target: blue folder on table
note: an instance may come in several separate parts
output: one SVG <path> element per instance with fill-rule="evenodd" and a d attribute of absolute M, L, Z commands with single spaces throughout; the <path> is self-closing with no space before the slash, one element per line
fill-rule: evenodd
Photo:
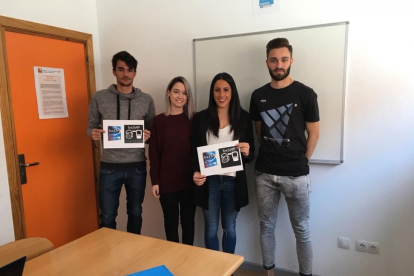
<path fill-rule="evenodd" d="M 161 266 L 160 266 L 149 269 L 143 271 L 128 275 L 129 276 L 175 276 L 166 268 L 167 267 L 163 265 Z"/>

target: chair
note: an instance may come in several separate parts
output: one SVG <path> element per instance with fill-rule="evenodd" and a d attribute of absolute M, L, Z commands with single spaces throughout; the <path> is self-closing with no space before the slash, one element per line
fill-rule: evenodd
<path fill-rule="evenodd" d="M 22 276 L 23 274 L 24 267 L 25 265 L 26 258 L 25 256 L 12 262 L 2 267 L 0 267 L 0 275 L 7 276 Z"/>
<path fill-rule="evenodd" d="M 8 243 L 0 246 L 0 267 L 1 267 L 26 255 L 26 261 L 27 261 L 41 255 L 54 249 L 53 245 L 48 239 L 44 238 L 37 237 L 35 238 L 27 238 Z"/>

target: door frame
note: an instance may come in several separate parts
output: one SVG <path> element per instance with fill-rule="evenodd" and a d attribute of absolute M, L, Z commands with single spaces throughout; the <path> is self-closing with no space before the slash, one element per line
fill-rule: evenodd
<path fill-rule="evenodd" d="M 70 30 L 8 17 L 0 16 L 0 105 L 2 126 L 9 185 L 15 240 L 26 238 L 26 231 L 19 167 L 14 118 L 12 108 L 11 87 L 10 87 L 5 36 L 6 31 L 32 35 L 74 42 L 81 43 L 85 46 L 85 64 L 87 76 L 87 85 L 89 101 L 96 90 L 92 35 L 85 33 Z M 91 147 L 93 151 L 94 163 L 94 174 L 96 198 L 98 200 L 97 194 L 97 189 L 100 154 L 100 145 L 91 142 Z M 98 202 L 97 200 L 96 205 L 98 219 Z"/>

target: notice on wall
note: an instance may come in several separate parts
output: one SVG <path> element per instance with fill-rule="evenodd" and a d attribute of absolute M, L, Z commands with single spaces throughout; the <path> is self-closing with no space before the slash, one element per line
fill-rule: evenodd
<path fill-rule="evenodd" d="M 112 148 L 145 148 L 144 137 L 144 120 L 103 120 L 103 129 L 105 132 L 103 135 L 103 146 L 105 149 Z"/>
<path fill-rule="evenodd" d="M 39 120 L 40 119 L 65 118 L 68 117 L 68 113 L 66 97 L 65 86 L 64 70 L 60 68 L 54 68 L 40 67 L 34 66 L 35 83 L 38 107 Z"/>
<path fill-rule="evenodd" d="M 258 15 L 275 13 L 279 11 L 279 9 L 278 0 L 252 0 L 253 4 L 253 15 Z"/>
<path fill-rule="evenodd" d="M 200 173 L 207 176 L 226 173 L 239 171 L 243 170 L 241 151 L 236 147 L 238 140 L 234 141 L 224 143 L 214 144 L 197 148 L 199 164 L 200 164 Z"/>

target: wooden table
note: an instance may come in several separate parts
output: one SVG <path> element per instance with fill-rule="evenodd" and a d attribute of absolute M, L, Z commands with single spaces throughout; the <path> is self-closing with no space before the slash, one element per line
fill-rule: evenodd
<path fill-rule="evenodd" d="M 105 228 L 102 228 L 94 232 L 27 262 L 25 267 L 23 276 L 63 276 L 67 275 L 74 276 L 88 275 L 123 276 L 164 264 L 175 276 L 213 276 L 230 275 L 245 261 L 243 256 L 224 253 L 197 247 L 180 244 Z"/>

